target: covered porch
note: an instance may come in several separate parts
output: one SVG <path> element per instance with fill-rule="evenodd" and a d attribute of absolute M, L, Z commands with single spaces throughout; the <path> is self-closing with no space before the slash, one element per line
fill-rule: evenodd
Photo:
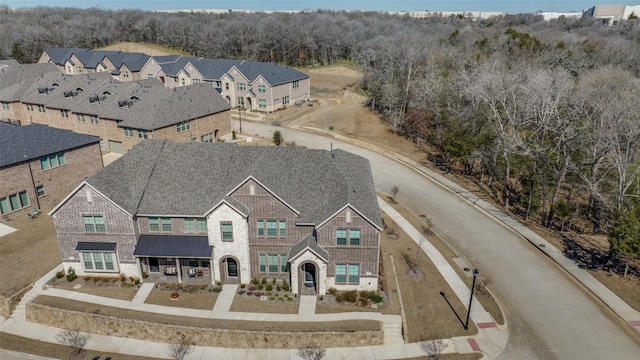
<path fill-rule="evenodd" d="M 208 245 L 208 237 L 204 236 L 158 235 L 140 235 L 134 254 L 141 279 L 143 279 L 143 274 L 149 275 L 144 281 L 155 282 L 170 282 L 200 284 L 214 284 L 214 278 L 211 267 L 212 247 Z"/>

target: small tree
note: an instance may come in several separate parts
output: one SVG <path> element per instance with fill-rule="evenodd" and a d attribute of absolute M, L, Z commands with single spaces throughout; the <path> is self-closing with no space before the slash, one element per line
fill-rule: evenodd
<path fill-rule="evenodd" d="M 276 146 L 280 146 L 284 141 L 283 137 L 280 131 L 275 131 L 273 135 L 273 142 Z"/>
<path fill-rule="evenodd" d="M 63 330 L 55 336 L 56 339 L 60 344 L 68 346 L 73 349 L 69 355 L 69 359 L 74 360 L 79 360 L 84 358 L 86 352 L 84 348 L 90 339 L 90 335 L 86 333 L 82 333 L 78 330 Z"/>
<path fill-rule="evenodd" d="M 298 349 L 297 354 L 299 356 L 305 360 L 320 360 L 324 358 L 326 354 L 326 349 L 315 345 L 307 345 L 306 347 Z"/>
<path fill-rule="evenodd" d="M 398 187 L 394 185 L 391 190 L 392 197 L 392 201 L 395 203 L 397 202 L 396 200 L 396 196 L 399 192 L 400 191 Z"/>
<path fill-rule="evenodd" d="M 620 212 L 617 217 L 609 234 L 609 240 L 613 255 L 617 257 L 622 257 L 626 259 L 626 264 L 623 278 L 626 278 L 628 270 L 630 259 L 636 257 L 640 254 L 640 200 L 635 200 L 634 204 L 628 208 L 626 212 Z"/>
<path fill-rule="evenodd" d="M 168 349 L 168 354 L 171 359 L 178 360 L 183 360 L 186 356 L 194 351 L 192 343 L 186 340 L 186 338 L 183 334 L 180 339 L 176 343 L 169 344 Z"/>
<path fill-rule="evenodd" d="M 436 339 L 424 341 L 419 343 L 420 348 L 426 353 L 429 359 L 435 360 L 439 360 L 440 358 L 439 356 L 447 346 L 442 339 Z"/>

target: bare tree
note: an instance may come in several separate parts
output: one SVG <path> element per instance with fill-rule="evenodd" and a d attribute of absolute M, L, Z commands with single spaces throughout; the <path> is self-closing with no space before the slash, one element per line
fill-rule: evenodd
<path fill-rule="evenodd" d="M 396 200 L 396 196 L 399 192 L 400 191 L 398 187 L 394 185 L 391 190 L 392 197 L 392 201 L 395 203 L 397 202 Z"/>
<path fill-rule="evenodd" d="M 435 339 L 431 340 L 424 341 L 419 343 L 420 348 L 426 353 L 429 359 L 435 360 L 439 360 L 441 354 L 447 346 L 445 342 L 441 339 Z"/>
<path fill-rule="evenodd" d="M 67 330 L 62 331 L 55 336 L 56 340 L 61 344 L 71 347 L 73 349 L 69 355 L 69 360 L 79 360 L 83 359 L 86 354 L 86 352 L 84 348 L 90 339 L 90 335 L 86 333 L 83 333 L 78 330 Z"/>
<path fill-rule="evenodd" d="M 167 351 L 170 358 L 176 360 L 183 360 L 186 356 L 194 351 L 192 343 L 186 340 L 186 338 L 183 334 L 180 339 L 176 342 L 168 345 Z"/>
<path fill-rule="evenodd" d="M 299 356 L 305 360 L 320 360 L 324 358 L 326 354 L 326 349 L 315 345 L 307 345 L 306 347 L 298 349 L 297 354 Z"/>

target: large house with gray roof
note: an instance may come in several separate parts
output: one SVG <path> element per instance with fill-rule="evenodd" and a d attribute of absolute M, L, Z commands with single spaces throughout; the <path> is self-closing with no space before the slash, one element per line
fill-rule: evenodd
<path fill-rule="evenodd" d="M 74 268 L 77 274 L 122 274 L 142 278 L 146 275 L 164 277 L 166 281 L 217 283 L 249 283 L 254 277 L 290 281 L 294 293 L 326 293 L 327 288 L 369 290 L 377 290 L 381 231 L 383 226 L 378 206 L 369 162 L 365 158 L 340 150 L 313 150 L 300 147 L 244 147 L 229 143 L 173 143 L 163 140 L 146 140 L 125 155 L 82 183 L 50 212 L 55 225 L 65 269 Z"/>
<path fill-rule="evenodd" d="M 168 139 L 174 141 L 193 141 L 210 142 L 231 136 L 231 124 L 230 107 L 216 89 L 206 84 L 196 84 L 173 89 L 167 88 L 156 78 L 121 83 L 106 72 L 86 73 L 82 75 L 68 75 L 58 72 L 53 64 L 31 64 L 26 65 L 12 65 L 0 69 L 0 120 L 23 125 L 37 123 L 100 137 L 103 152 L 124 153 L 140 141 L 149 138 Z"/>
<path fill-rule="evenodd" d="M 0 121 L 0 216 L 9 217 L 25 213 L 35 214 L 34 209 L 50 209 L 63 199 L 87 177 L 102 169 L 103 165 L 99 142 L 99 138 L 37 124 L 21 126 Z"/>
<path fill-rule="evenodd" d="M 292 68 L 271 63 L 224 59 L 207 59 L 199 57 L 187 57 L 180 55 L 150 56 L 144 54 L 115 51 L 68 48 L 45 49 L 38 63 L 54 63 L 64 74 L 79 74 L 91 72 L 107 72 L 115 79 L 122 81 L 131 81 L 154 78 L 159 79 L 167 88 L 172 88 L 202 83 L 208 83 L 221 93 L 231 107 L 244 109 L 249 111 L 272 112 L 310 99 L 310 81 L 309 76 Z"/>

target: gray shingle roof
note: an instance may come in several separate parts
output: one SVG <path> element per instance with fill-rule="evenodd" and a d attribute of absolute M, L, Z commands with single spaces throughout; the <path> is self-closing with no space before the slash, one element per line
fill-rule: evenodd
<path fill-rule="evenodd" d="M 0 167 L 12 165 L 39 158 L 39 157 L 69 150 L 91 144 L 98 143 L 100 139 L 97 137 L 75 133 L 71 131 L 54 128 L 38 124 L 32 124 L 24 126 L 18 126 L 0 122 Z"/>
<path fill-rule="evenodd" d="M 130 116 L 125 119 L 118 125 L 121 127 L 130 127 L 140 129 L 150 130 L 157 129 L 173 125 L 179 122 L 198 118 L 228 110 L 230 109 L 229 103 L 221 96 L 211 84 L 207 83 L 197 84 L 159 91 L 153 102 L 146 102 L 140 110 L 135 116 Z"/>
<path fill-rule="evenodd" d="M 210 258 L 212 255 L 212 248 L 208 243 L 208 236 L 187 236 L 165 235 L 140 235 L 134 252 L 134 256 L 170 257 L 205 258 Z"/>
<path fill-rule="evenodd" d="M 329 151 L 308 149 L 301 147 L 242 147 L 227 143 L 173 143 L 163 140 L 147 140 L 139 144 L 121 158 L 86 181 L 131 213 L 184 216 L 203 216 L 216 204 L 225 199 L 230 191 L 251 176 L 264 185 L 300 213 L 298 222 L 320 224 L 348 204 L 378 226 L 382 225 L 369 163 L 365 158 L 337 149 L 333 158 Z"/>
<path fill-rule="evenodd" d="M 251 82 L 252 82 L 261 75 L 271 86 L 274 86 L 293 81 L 309 78 L 309 76 L 301 72 L 286 66 L 277 65 L 272 63 L 260 62 L 247 62 L 245 61 L 236 66 L 239 71 Z"/>
<path fill-rule="evenodd" d="M 313 236 L 312 234 L 308 234 L 292 246 L 287 257 L 289 260 L 293 259 L 301 253 L 307 249 L 311 250 L 326 261 L 328 261 L 329 257 L 329 253 L 324 249 L 317 244 L 317 240 Z"/>
<path fill-rule="evenodd" d="M 39 64 L 9 65 L 0 69 L 0 85 L 0 100 L 9 102 L 22 100 L 22 96 L 27 93 L 28 89 L 36 83 L 44 82 L 46 80 L 61 75 L 58 69 L 50 62 L 45 64 Z"/>
<path fill-rule="evenodd" d="M 104 72 L 94 73 L 79 76 L 63 76 L 64 83 L 59 86 L 55 93 L 42 97 L 36 92 L 33 93 L 32 98 L 36 96 L 45 99 L 51 99 L 44 104 L 48 107 L 58 109 L 69 109 L 74 111 L 74 108 L 84 100 L 98 91 L 103 85 L 112 79 L 108 73 Z M 65 92 L 73 92 L 73 96 L 65 96 Z M 69 81 L 65 80 L 70 77 Z"/>

